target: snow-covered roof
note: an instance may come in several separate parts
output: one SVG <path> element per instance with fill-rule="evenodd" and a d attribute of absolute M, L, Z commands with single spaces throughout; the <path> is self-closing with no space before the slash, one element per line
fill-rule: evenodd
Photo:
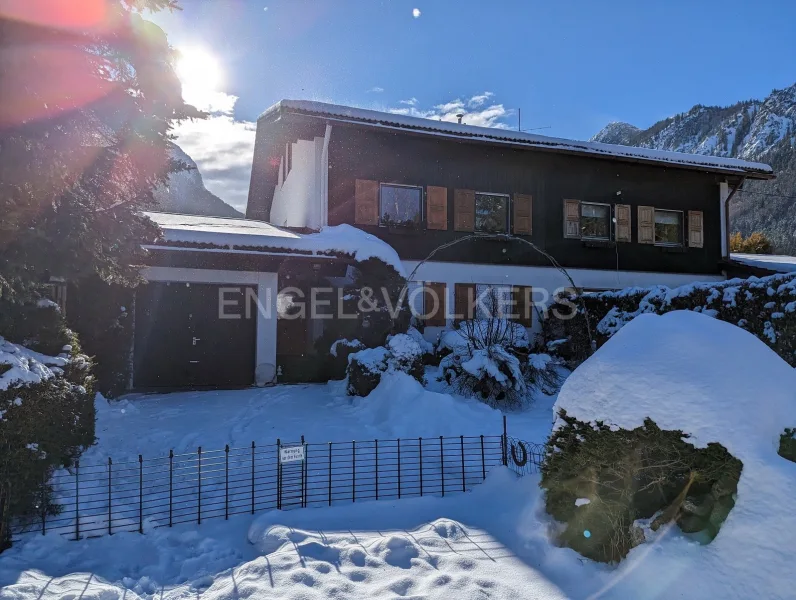
<path fill-rule="evenodd" d="M 731 253 L 730 259 L 751 266 L 781 273 L 785 273 L 796 272 L 796 257 L 784 255 L 767 255 L 739 253 Z"/>
<path fill-rule="evenodd" d="M 147 216 L 157 223 L 163 231 L 164 241 L 160 247 L 168 246 L 169 242 L 180 244 L 188 243 L 213 245 L 220 251 L 233 252 L 271 252 L 288 253 L 292 251 L 320 256 L 338 253 L 352 256 L 357 261 L 378 258 L 395 269 L 400 275 L 405 276 L 402 264 L 396 252 L 392 247 L 375 236 L 349 225 L 342 225 L 325 227 L 318 233 L 303 234 L 277 227 L 265 222 L 251 219 L 218 217 L 156 212 L 146 212 Z"/>
<path fill-rule="evenodd" d="M 538 135 L 505 129 L 483 127 L 454 123 L 306 100 L 282 100 L 267 109 L 259 118 L 267 117 L 286 111 L 320 116 L 337 120 L 344 120 L 375 127 L 405 129 L 412 130 L 433 135 L 480 140 L 491 143 L 517 144 L 545 150 L 601 156 L 614 159 L 674 165 L 711 171 L 734 172 L 753 178 L 767 179 L 773 177 L 773 169 L 768 165 L 738 159 L 690 154 L 594 142 L 579 141 Z"/>

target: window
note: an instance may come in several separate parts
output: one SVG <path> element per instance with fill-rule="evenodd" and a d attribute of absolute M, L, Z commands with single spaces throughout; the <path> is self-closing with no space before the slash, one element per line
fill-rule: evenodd
<path fill-rule="evenodd" d="M 514 312 L 512 309 L 512 287 L 503 285 L 476 284 L 475 289 L 475 319 L 506 318 Z"/>
<path fill-rule="evenodd" d="M 508 216 L 509 204 L 509 197 L 505 195 L 482 193 L 475 193 L 475 231 L 487 233 L 508 233 L 509 229 L 509 220 Z"/>
<path fill-rule="evenodd" d="M 387 225 L 413 227 L 419 226 L 422 220 L 422 188 L 418 187 L 387 184 L 381 184 L 380 189 L 380 225 Z"/>
<path fill-rule="evenodd" d="M 656 209 L 654 213 L 654 243 L 658 245 L 682 245 L 683 241 L 683 213 L 679 211 L 661 210 Z"/>
<path fill-rule="evenodd" d="M 607 204 L 601 204 L 581 202 L 581 238 L 588 239 L 611 240 L 611 207 Z"/>

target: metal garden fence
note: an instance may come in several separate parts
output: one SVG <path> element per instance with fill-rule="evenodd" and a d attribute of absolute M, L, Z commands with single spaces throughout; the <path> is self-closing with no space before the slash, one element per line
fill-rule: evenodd
<path fill-rule="evenodd" d="M 421 438 L 318 443 L 277 441 L 271 444 L 208 450 L 199 447 L 195 452 L 149 458 L 139 455 L 137 460 L 96 464 L 77 463 L 71 471 L 56 472 L 51 481 L 55 503 L 61 507 L 58 515 L 41 514 L 40 519 L 28 521 L 16 528 L 16 533 L 56 531 L 74 539 L 188 523 L 274 509 L 283 510 L 369 500 L 396 499 L 429 495 L 443 496 L 468 490 L 485 479 L 492 467 L 506 465 L 521 475 L 536 471 L 541 462 L 544 447 L 506 436 L 504 423 L 504 435 Z"/>

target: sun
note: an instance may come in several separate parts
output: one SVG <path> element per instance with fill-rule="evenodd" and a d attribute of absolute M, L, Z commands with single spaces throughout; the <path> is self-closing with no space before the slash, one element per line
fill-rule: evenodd
<path fill-rule="evenodd" d="M 179 57 L 175 65 L 176 73 L 182 83 L 184 90 L 190 90 L 195 93 L 218 91 L 223 82 L 223 74 L 219 61 L 212 53 L 201 47 L 179 47 Z"/>

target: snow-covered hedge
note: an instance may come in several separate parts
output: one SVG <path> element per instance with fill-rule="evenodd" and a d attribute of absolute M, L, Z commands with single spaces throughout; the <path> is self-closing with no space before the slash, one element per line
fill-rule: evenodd
<path fill-rule="evenodd" d="M 796 366 L 796 275 L 788 274 L 761 278 L 737 279 L 721 282 L 692 284 L 672 289 L 661 286 L 650 288 L 628 288 L 623 290 L 586 294 L 577 299 L 563 298 L 559 314 L 571 314 L 573 307 L 578 306 L 575 318 L 560 320 L 550 316 L 551 338 L 561 337 L 568 338 L 567 357 L 577 364 L 588 357 L 592 352 L 583 312 L 584 308 L 588 313 L 592 336 L 598 347 L 638 315 L 646 313 L 662 314 L 677 310 L 689 310 L 702 313 L 733 324 L 750 332 L 767 344 L 792 366 Z"/>
<path fill-rule="evenodd" d="M 543 476 L 548 511 L 568 525 L 556 534 L 561 541 L 591 557 L 617 561 L 632 545 L 652 541 L 662 573 L 687 563 L 689 573 L 712 573 L 744 583 L 737 596 L 790 597 L 793 586 L 779 584 L 779 578 L 759 575 L 790 571 L 796 519 L 792 500 L 796 495 L 796 470 L 780 454 L 783 428 L 796 422 L 796 371 L 756 337 L 738 327 L 692 311 L 675 311 L 662 315 L 642 314 L 624 327 L 573 372 L 561 388 L 555 407 L 558 417 L 548 448 Z M 690 540 L 666 533 L 668 521 L 688 532 L 701 532 Z M 637 550 L 629 558 L 642 559 L 649 553 Z"/>
<path fill-rule="evenodd" d="M 51 499 L 52 491 L 47 483 L 54 469 L 71 466 L 83 449 L 94 442 L 94 410 L 90 359 L 81 353 L 76 339 L 60 320 L 60 330 L 51 325 L 59 320 L 56 307 L 28 308 L 26 324 L 18 323 L 17 332 L 23 325 L 33 330 L 37 315 L 46 326 L 25 343 L 48 349 L 60 336 L 62 344 L 54 356 L 35 351 L 0 337 L 0 551 L 10 543 L 10 526 L 13 521 L 40 520 L 43 514 L 57 514 L 58 508 Z"/>
<path fill-rule="evenodd" d="M 419 382 L 424 383 L 424 373 L 423 361 L 424 349 L 418 342 L 415 335 L 407 334 L 397 334 L 389 337 L 386 345 L 358 351 L 348 356 L 349 363 L 347 371 L 348 379 L 347 394 L 362 397 L 366 396 L 377 387 L 383 374 L 387 372 L 401 372 L 409 374 Z"/>

